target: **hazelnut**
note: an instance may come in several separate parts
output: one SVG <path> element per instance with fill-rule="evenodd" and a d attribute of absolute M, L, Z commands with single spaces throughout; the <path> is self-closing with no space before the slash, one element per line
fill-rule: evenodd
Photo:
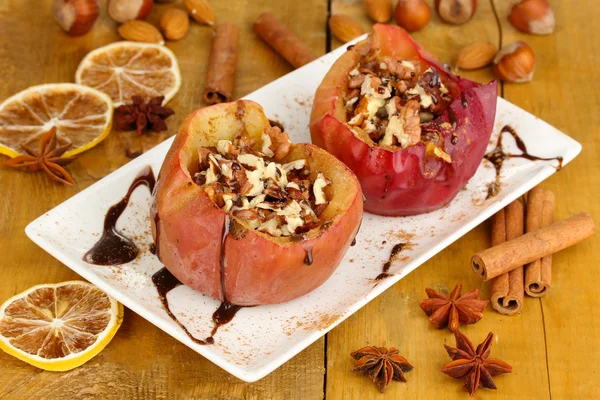
<path fill-rule="evenodd" d="M 476 11 L 477 4 L 477 0 L 435 0 L 435 9 L 441 19 L 448 23 L 459 25 L 463 24 L 470 20 Z"/>
<path fill-rule="evenodd" d="M 512 25 L 521 31 L 539 35 L 545 35 L 553 33 L 555 28 L 555 21 L 554 14 L 547 0 L 523 0 L 519 3 L 514 5 L 508 18 Z"/>
<path fill-rule="evenodd" d="M 428 24 L 431 18 L 431 11 L 429 5 L 423 0 L 399 0 L 395 10 L 395 17 L 397 24 L 410 32 L 421 30 Z"/>
<path fill-rule="evenodd" d="M 108 5 L 108 13 L 112 19 L 119 23 L 123 23 L 131 20 L 140 19 L 144 19 L 151 11 L 153 4 L 153 0 L 109 0 Z"/>
<path fill-rule="evenodd" d="M 523 42 L 519 41 L 510 44 L 502 48 L 496 55 L 493 61 L 493 70 L 497 77 L 503 81 L 516 83 L 529 82 L 533 77 L 535 66 L 535 56 L 531 47 Z"/>
<path fill-rule="evenodd" d="M 54 18 L 63 29 L 70 35 L 76 36 L 85 34 L 91 29 L 97 18 L 99 13 L 99 6 L 97 0 L 54 0 L 52 4 L 52 11 Z"/>

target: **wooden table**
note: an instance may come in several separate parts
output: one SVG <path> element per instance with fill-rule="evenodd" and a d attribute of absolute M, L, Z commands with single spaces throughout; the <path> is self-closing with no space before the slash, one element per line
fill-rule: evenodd
<path fill-rule="evenodd" d="M 418 306 L 426 286 L 450 291 L 458 281 L 468 289 L 480 287 L 485 298 L 491 291 L 469 268 L 470 255 L 489 245 L 489 223 L 484 223 L 440 253 L 266 378 L 251 385 L 236 379 L 129 310 L 121 329 L 106 350 L 84 366 L 64 374 L 41 371 L 0 352 L 0 399 L 156 398 L 249 399 L 321 399 L 440 398 L 468 398 L 460 383 L 438 371 L 449 359 L 441 345 L 455 343 L 451 332 L 434 330 Z M 573 163 L 542 184 L 557 193 L 557 218 L 563 219 L 585 210 L 600 222 L 600 193 L 598 161 L 600 154 L 600 100 L 595 77 L 600 51 L 591 17 L 600 15 L 600 3 L 594 0 L 551 0 L 557 19 L 556 33 L 550 36 L 532 36 L 519 33 L 505 19 L 514 0 L 480 0 L 476 15 L 470 23 L 459 27 L 443 24 L 435 14 L 429 27 L 413 36 L 444 62 L 451 62 L 460 47 L 478 39 L 501 45 L 520 39 L 528 42 L 537 54 L 537 69 L 532 84 L 501 84 L 501 93 L 506 99 L 547 121 L 583 144 L 583 152 Z M 543 299 L 526 298 L 522 314 L 508 318 L 488 308 L 482 321 L 468 328 L 468 335 L 477 343 L 491 330 L 497 335 L 491 354 L 512 364 L 514 373 L 496 378 L 499 391 L 479 390 L 477 398 L 599 398 L 600 390 L 596 380 L 600 372 L 600 320 L 597 284 L 599 235 L 554 256 L 553 290 Z M 0 167 L 0 248 L 2 253 L 0 301 L 36 284 L 78 279 L 77 275 L 35 245 L 23 233 L 27 223 L 126 163 L 125 146 L 148 149 L 172 134 L 188 113 L 202 105 L 201 96 L 212 29 L 194 23 L 185 40 L 167 43 L 179 59 L 185 85 L 170 104 L 177 112 L 168 122 L 170 132 L 137 138 L 116 132 L 68 167 L 77 182 L 72 188 L 53 183 L 42 174 L 26 174 Z M 4 0 L 0 2 L 0 101 L 33 84 L 73 81 L 77 64 L 88 51 L 118 39 L 115 23 L 103 11 L 93 30 L 85 37 L 71 38 L 63 34 L 50 15 L 50 0 Z M 358 0 L 305 0 L 301 1 L 259 0 L 211 1 L 218 20 L 238 23 L 242 32 L 235 95 L 236 99 L 291 71 L 288 65 L 255 37 L 250 25 L 263 10 L 275 13 L 319 55 L 340 45 L 326 30 L 328 12 L 354 15 L 367 31 L 371 26 Z M 348 353 L 367 344 L 398 347 L 416 369 L 407 374 L 408 383 L 392 383 L 384 396 L 365 377 L 350 373 L 353 363 Z M 490 69 L 463 74 L 482 83 L 493 78 Z M 148 20 L 154 23 L 169 5 L 156 5 Z"/>

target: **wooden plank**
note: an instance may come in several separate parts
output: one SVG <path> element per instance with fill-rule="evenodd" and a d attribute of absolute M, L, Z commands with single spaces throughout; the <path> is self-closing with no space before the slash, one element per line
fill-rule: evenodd
<path fill-rule="evenodd" d="M 490 225 L 486 221 L 413 272 L 328 334 L 327 357 L 327 399 L 372 399 L 381 398 L 379 393 L 366 377 L 350 373 L 354 362 L 349 353 L 365 345 L 394 346 L 416 367 L 406 375 L 408 383 L 391 383 L 386 392 L 386 398 L 466 398 L 462 381 L 454 380 L 440 372 L 441 367 L 450 361 L 442 344 L 455 345 L 453 334 L 447 330 L 435 330 L 417 304 L 426 296 L 424 290 L 427 286 L 447 292 L 451 291 L 457 282 L 463 283 L 464 292 L 477 288 L 481 289 L 483 298 L 490 298 L 490 286 L 482 282 L 470 269 L 469 261 L 472 254 L 489 246 Z M 523 314 L 508 318 L 495 312 L 488 306 L 483 319 L 475 325 L 463 327 L 462 331 L 476 344 L 482 341 L 490 330 L 496 334 L 491 356 L 504 360 L 513 366 L 515 372 L 495 378 L 499 391 L 480 390 L 480 394 L 494 398 L 549 398 L 542 313 L 537 300 L 526 299 Z M 451 63 L 461 47 L 474 41 L 486 40 L 498 45 L 500 40 L 498 28 L 490 1 L 480 1 L 475 17 L 467 25 L 451 26 L 443 23 L 435 13 L 429 25 L 422 31 L 416 33 L 412 36 L 434 55 L 444 62 Z M 359 2 L 340 1 L 333 2 L 332 12 L 354 16 L 366 29 L 370 24 Z M 460 72 L 466 77 L 483 83 L 494 78 L 491 68 L 470 72 Z M 333 48 L 341 43 L 333 42 Z"/>
<path fill-rule="evenodd" d="M 581 1 L 575 2 L 551 0 L 557 23 L 556 32 L 549 36 L 528 35 L 517 31 L 506 19 L 513 2 L 494 0 L 502 24 L 503 42 L 507 44 L 517 40 L 524 40 L 534 49 L 536 56 L 536 70 L 533 82 L 526 84 L 506 84 L 503 89 L 506 99 L 531 112 L 570 135 L 584 145 L 582 153 L 566 168 L 543 183 L 544 187 L 551 189 L 557 194 L 556 217 L 562 219 L 570 217 L 581 211 L 588 211 L 596 221 L 600 222 L 600 205 L 597 200 L 600 195 L 598 160 L 600 152 L 600 116 L 595 110 L 600 104 L 600 96 L 594 83 L 598 64 L 599 46 L 592 38 L 597 36 L 595 26 L 586 23 L 592 15 L 600 15 L 600 3 L 593 1 Z M 600 394 L 598 387 L 592 383 L 600 372 L 599 363 L 592 362 L 600 353 L 600 341 L 593 339 L 600 335 L 600 321 L 597 317 L 600 304 L 597 294 L 597 266 L 600 237 L 596 236 L 553 256 L 553 290 L 538 302 L 544 316 L 544 327 L 547 345 L 548 373 L 552 398 L 597 398 Z M 535 148 L 535 144 L 530 144 L 530 152 Z"/>
<path fill-rule="evenodd" d="M 65 399 L 88 397 L 156 399 L 173 398 L 248 399 L 314 399 L 323 397 L 324 341 L 320 340 L 265 379 L 250 385 L 236 379 L 133 313 L 127 310 L 124 324 L 112 342 L 101 354 L 84 366 L 68 373 L 43 372 L 0 352 L 0 399 L 42 398 Z M 203 106 L 201 97 L 211 39 L 211 28 L 192 23 L 186 39 L 166 44 L 178 56 L 183 78 L 182 90 L 169 105 L 175 109 L 176 114 L 168 120 L 169 132 L 138 137 L 133 134 L 113 132 L 105 141 L 68 166 L 77 182 L 71 189 L 50 182 L 43 174 L 31 174 L 0 168 L 0 248 L 3 255 L 1 267 L 0 299 L 5 299 L 35 284 L 77 279 L 79 277 L 35 245 L 25 236 L 24 227 L 35 218 L 129 161 L 124 152 L 124 144 L 132 141 L 137 148 L 146 150 L 175 133 L 179 124 L 192 110 Z M 0 101 L 31 85 L 54 82 L 73 82 L 76 66 L 88 51 L 117 40 L 116 24 L 108 18 L 104 9 L 106 2 L 102 2 L 102 14 L 89 35 L 73 39 L 63 34 L 50 15 L 50 0 L 6 0 L 0 3 L 0 70 L 3 74 L 0 89 Z M 249 4 L 243 1 L 231 2 L 212 2 L 218 21 L 236 22 L 242 28 L 236 88 L 234 94 L 238 98 L 291 71 L 291 67 L 254 35 L 251 24 L 262 11 L 270 11 L 277 15 L 319 55 L 325 52 L 325 23 L 327 12 L 327 2 L 315 0 L 283 3 L 275 0 L 261 0 Z M 172 5 L 156 5 L 148 20 L 156 23 L 162 12 Z"/>

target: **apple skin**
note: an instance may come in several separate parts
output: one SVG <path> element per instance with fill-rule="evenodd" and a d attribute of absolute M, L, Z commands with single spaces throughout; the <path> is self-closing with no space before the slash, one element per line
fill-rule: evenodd
<path fill-rule="evenodd" d="M 483 157 L 492 132 L 496 110 L 497 86 L 495 81 L 483 85 L 461 78 L 446 71 L 441 63 L 435 59 L 411 38 L 407 32 L 400 28 L 376 23 L 371 36 L 344 53 L 333 65 L 316 92 L 310 122 L 311 137 L 314 144 L 325 149 L 346 164 L 358 177 L 367 200 L 365 204 L 365 211 L 380 215 L 401 216 L 420 214 L 438 209 L 449 203 L 475 173 Z M 379 48 L 382 56 L 390 55 L 399 59 L 420 60 L 422 71 L 433 65 L 440 73 L 454 100 L 450 106 L 455 118 L 447 111 L 430 123 L 429 128 L 438 132 L 444 143 L 444 150 L 451 156 L 452 164 L 427 153 L 425 143 L 393 151 L 370 145 L 358 138 L 346 125 L 347 118 L 342 94 L 348 83 L 348 74 L 371 48 Z M 456 123 L 457 144 L 452 144 L 452 131 L 444 127 L 454 119 Z M 462 105 L 463 99 L 468 103 L 466 107 Z"/>
<path fill-rule="evenodd" d="M 307 240 L 295 241 L 289 238 L 277 238 L 245 227 L 243 222 L 219 209 L 192 179 L 198 160 L 197 147 L 215 145 L 219 139 L 232 139 L 242 129 L 260 142 L 260 134 L 270 124 L 261 107 L 252 101 L 241 100 L 236 102 L 219 104 L 197 110 L 185 120 L 166 157 L 160 172 L 154 195 L 152 230 L 160 260 L 173 275 L 186 285 L 210 297 L 242 306 L 280 303 L 297 298 L 315 289 L 327 280 L 336 269 L 359 229 L 363 211 L 362 193 L 357 178 L 345 165 L 323 150 L 311 144 L 295 144 L 284 162 L 300 158 L 307 158 L 314 176 L 321 170 L 333 184 L 324 189 L 331 203 L 321 216 L 331 221 L 326 229 L 313 229 L 307 233 Z M 313 261 L 311 265 L 304 264 L 309 251 L 312 255 Z M 229 231 L 223 241 L 225 223 L 230 220 Z M 224 271 L 223 294 L 221 280 L 221 262 Z"/>

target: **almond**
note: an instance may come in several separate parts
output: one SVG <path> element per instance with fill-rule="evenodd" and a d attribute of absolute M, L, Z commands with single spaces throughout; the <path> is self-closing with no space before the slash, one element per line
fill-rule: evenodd
<path fill-rule="evenodd" d="M 386 23 L 390 21 L 392 17 L 393 9 L 391 0 L 363 0 L 364 5 L 366 9 L 368 16 L 374 21 L 380 23 Z"/>
<path fill-rule="evenodd" d="M 359 22 L 348 16 L 344 15 L 332 15 L 329 20 L 329 27 L 332 33 L 336 38 L 345 43 L 365 33 Z"/>
<path fill-rule="evenodd" d="M 180 9 L 172 8 L 165 11 L 161 17 L 160 22 L 160 28 L 166 38 L 170 40 L 180 40 L 186 35 L 189 28 L 189 18 L 187 13 Z"/>
<path fill-rule="evenodd" d="M 118 31 L 121 37 L 127 40 L 142 42 L 165 44 L 163 38 L 159 30 L 154 26 L 147 22 L 139 20 L 130 20 L 121 25 L 118 29 Z"/>
<path fill-rule="evenodd" d="M 482 68 L 490 64 L 497 52 L 497 47 L 489 42 L 482 41 L 473 43 L 462 48 L 458 54 L 455 61 L 455 66 L 462 69 L 471 70 Z"/>
<path fill-rule="evenodd" d="M 210 25 L 214 25 L 216 19 L 214 13 L 212 9 L 206 0 L 185 0 L 185 5 L 189 11 L 192 18 L 201 24 Z"/>

